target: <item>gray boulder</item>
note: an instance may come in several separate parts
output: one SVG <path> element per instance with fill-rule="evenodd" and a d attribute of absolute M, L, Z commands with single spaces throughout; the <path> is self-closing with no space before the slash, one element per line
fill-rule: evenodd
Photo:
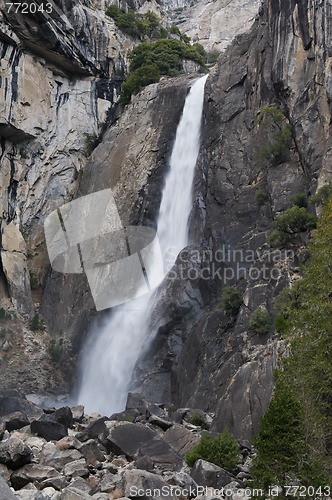
<path fill-rule="evenodd" d="M 0 421 L 4 423 L 5 427 L 5 429 L 11 432 L 26 426 L 30 423 L 28 418 L 26 414 L 20 411 L 17 411 L 4 416 L 0 418 Z"/>
<path fill-rule="evenodd" d="M 173 450 L 167 442 L 160 438 L 154 438 L 154 439 L 146 443 L 141 447 L 140 452 L 141 455 L 149 457 L 151 459 L 155 466 L 157 466 L 164 470 L 171 471 L 180 471 L 184 464 L 182 457 L 177 453 Z"/>
<path fill-rule="evenodd" d="M 71 410 L 74 423 L 75 422 L 82 422 L 82 421 L 84 417 L 84 406 L 82 405 L 78 405 L 71 407 Z"/>
<path fill-rule="evenodd" d="M 7 484 L 4 480 L 1 474 L 0 475 L 0 499 L 7 500 L 17 500 L 15 496 Z"/>
<path fill-rule="evenodd" d="M 35 464 L 28 464 L 18 470 L 14 471 L 11 476 L 11 482 L 13 487 L 17 490 L 22 488 L 30 483 L 39 484 L 47 479 L 58 476 L 58 472 L 54 468 Z"/>
<path fill-rule="evenodd" d="M 171 494 L 171 487 L 160 477 L 155 474 L 146 471 L 138 470 L 126 470 L 124 474 L 124 495 L 127 497 L 132 498 L 136 496 L 140 489 L 147 493 L 144 496 L 145 500 L 172 500 L 177 498 Z M 160 494 L 153 495 L 157 490 Z"/>
<path fill-rule="evenodd" d="M 166 431 L 163 438 L 176 452 L 183 456 L 189 451 L 198 443 L 200 439 L 200 435 L 197 434 L 190 431 L 181 425 L 175 423 L 171 428 Z"/>
<path fill-rule="evenodd" d="M 62 500 L 91 500 L 92 497 L 88 494 L 76 488 L 69 486 L 62 492 L 61 493 L 59 499 Z"/>
<path fill-rule="evenodd" d="M 164 469 L 173 470 L 180 470 L 183 465 L 183 461 L 180 455 L 173 450 L 170 445 L 153 430 L 148 427 L 141 424 L 120 424 L 110 429 L 107 438 L 107 445 L 109 450 L 117 454 L 125 454 L 128 459 L 135 459 L 144 456 L 149 457 L 154 464 L 159 466 Z"/>
<path fill-rule="evenodd" d="M 89 423 L 89 424 L 86 428 L 86 429 L 76 436 L 81 442 L 86 441 L 90 439 L 95 439 L 99 436 L 107 433 L 107 428 L 104 422 L 110 420 L 106 417 L 104 416 L 99 418 L 98 418 Z"/>
<path fill-rule="evenodd" d="M 91 487 L 87 482 L 86 480 L 81 477 L 77 477 L 77 478 L 73 480 L 70 484 L 70 485 L 71 488 L 75 488 L 87 494 L 90 494 L 91 488 Z"/>
<path fill-rule="evenodd" d="M 39 460 L 41 464 L 51 466 L 60 471 L 64 468 L 66 464 L 78 460 L 82 458 L 82 454 L 78 450 L 74 449 L 69 449 L 61 450 L 56 447 L 53 443 L 47 443 L 44 447 L 39 456 Z"/>
<path fill-rule="evenodd" d="M 20 439 L 16 437 L 11 437 L 5 441 L 0 443 L 0 463 L 4 464 L 8 467 L 14 470 L 19 468 L 31 461 L 32 453 L 31 449 Z"/>
<path fill-rule="evenodd" d="M 230 483 L 234 479 L 232 475 L 223 469 L 212 463 L 199 459 L 195 463 L 193 468 L 191 472 L 191 476 L 196 483 L 200 486 L 205 486 L 217 489 L 219 489 Z"/>
<path fill-rule="evenodd" d="M 42 437 L 48 441 L 57 441 L 68 435 L 68 431 L 66 426 L 62 424 L 52 420 L 49 415 L 43 415 L 40 420 L 35 420 L 31 422 L 30 427 L 32 432 Z"/>
<path fill-rule="evenodd" d="M 88 477 L 89 475 L 89 471 L 88 471 L 85 459 L 82 459 L 71 462 L 65 465 L 64 469 L 64 473 L 66 476 L 75 477 Z"/>
<path fill-rule="evenodd" d="M 124 423 L 126 424 L 120 424 L 110 429 L 106 439 L 108 450 L 119 455 L 124 454 L 130 459 L 138 458 L 137 457 L 142 446 L 157 437 L 157 433 L 153 430 L 141 424 Z"/>
<path fill-rule="evenodd" d="M 67 406 L 66 407 L 62 407 L 56 410 L 48 415 L 47 420 L 53 421 L 61 424 L 68 428 L 72 427 L 73 423 L 73 417 L 71 409 Z"/>
<path fill-rule="evenodd" d="M 78 448 L 80 452 L 86 460 L 88 463 L 93 464 L 97 461 L 99 462 L 103 462 L 106 460 L 105 456 L 102 452 L 98 446 L 97 442 L 92 439 L 85 442 Z"/>
<path fill-rule="evenodd" d="M 36 419 L 43 415 L 43 411 L 39 407 L 32 403 L 22 396 L 16 391 L 9 391 L 7 392 L 3 392 L 0 396 L 0 416 L 4 416 L 16 412 L 21 412 L 25 414 L 30 418 L 34 418 Z"/>
<path fill-rule="evenodd" d="M 148 421 L 150 423 L 153 425 L 160 427 L 162 430 L 166 430 L 173 426 L 173 422 L 167 419 L 160 417 L 156 415 L 151 415 L 151 416 Z"/>

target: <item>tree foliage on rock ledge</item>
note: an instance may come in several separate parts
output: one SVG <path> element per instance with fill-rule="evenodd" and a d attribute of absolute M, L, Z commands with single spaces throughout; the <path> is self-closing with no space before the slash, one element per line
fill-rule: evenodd
<path fill-rule="evenodd" d="M 276 166 L 287 161 L 289 157 L 289 153 L 292 143 L 292 132 L 290 124 L 286 120 L 285 114 L 278 107 L 268 105 L 261 108 L 257 121 L 260 127 L 271 128 L 273 132 L 268 144 L 261 147 L 260 150 L 260 157 L 267 160 L 272 166 Z"/>
<path fill-rule="evenodd" d="M 240 449 L 238 444 L 233 436 L 228 432 L 226 431 L 214 437 L 208 434 L 204 434 L 199 442 L 191 451 L 186 454 L 185 459 L 189 466 L 193 466 L 195 462 L 199 459 L 205 460 L 225 469 L 232 472 L 235 468 L 239 460 Z"/>
<path fill-rule="evenodd" d="M 258 456 L 255 477 L 257 482 L 266 486 L 267 482 L 273 479 L 275 471 L 279 471 L 277 478 L 279 482 L 288 480 L 286 475 L 296 477 L 304 485 L 325 486 L 331 483 L 332 467 L 332 308 L 332 199 L 325 206 L 322 217 L 318 222 L 314 239 L 310 246 L 310 257 L 303 269 L 303 279 L 297 281 L 295 285 L 281 293 L 277 302 L 278 315 L 276 321 L 277 330 L 291 340 L 291 356 L 282 362 L 282 370 L 278 372 L 275 394 L 263 419 L 257 439 Z M 283 447 L 272 446 L 274 440 L 286 440 L 286 432 L 290 444 Z M 294 422 L 290 428 L 285 427 L 287 419 Z M 291 411 L 291 416 L 285 417 L 287 408 Z M 287 462 L 292 455 L 294 460 L 291 465 Z M 298 438 L 292 434 L 297 428 Z M 286 469 L 283 464 L 288 464 Z"/>
<path fill-rule="evenodd" d="M 147 13 L 141 14 L 130 8 L 126 11 L 121 9 L 115 5 L 111 5 L 106 9 L 106 14 L 113 19 L 117 27 L 122 31 L 128 35 L 141 40 L 149 39 L 154 40 L 162 38 L 167 38 L 173 35 L 178 36 L 180 40 L 188 43 L 189 39 L 186 35 L 182 34 L 177 26 L 166 27 L 162 25 L 157 16 L 153 12 L 149 11 Z"/>
<path fill-rule="evenodd" d="M 278 215 L 272 225 L 273 229 L 269 238 L 269 241 L 272 247 L 282 247 L 287 245 L 291 241 L 291 237 L 299 233 L 307 231 L 315 228 L 317 220 L 316 216 L 308 212 L 306 208 L 302 206 L 295 205 L 281 213 L 283 214 Z"/>
<path fill-rule="evenodd" d="M 182 60 L 188 59 L 204 66 L 204 59 L 200 52 L 195 47 L 177 40 L 165 38 L 154 42 L 143 42 L 133 49 L 129 55 L 131 72 L 126 81 L 122 84 L 120 100 L 122 104 L 126 104 L 130 102 L 131 95 L 136 93 L 148 84 L 158 82 L 162 75 L 175 76 L 181 72 L 182 68 Z"/>

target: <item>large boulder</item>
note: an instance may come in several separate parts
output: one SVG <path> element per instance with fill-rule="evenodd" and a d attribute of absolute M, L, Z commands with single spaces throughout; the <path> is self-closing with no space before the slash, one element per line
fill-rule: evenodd
<path fill-rule="evenodd" d="M 30 426 L 32 432 L 42 437 L 48 441 L 57 441 L 68 435 L 68 430 L 66 426 L 53 420 L 49 418 L 48 419 L 49 415 L 42 415 L 41 419 L 33 421 Z"/>
<path fill-rule="evenodd" d="M 98 446 L 97 442 L 92 439 L 85 442 L 78 448 L 80 452 L 89 464 L 94 464 L 97 460 L 98 462 L 102 462 L 106 461 L 104 453 L 102 452 Z"/>
<path fill-rule="evenodd" d="M 126 424 L 120 424 L 115 426 L 110 429 L 106 439 L 108 448 L 112 452 L 120 455 L 125 454 L 130 459 L 138 458 L 137 457 L 142 446 L 157 437 L 157 433 L 148 427 L 141 424 L 124 423 Z"/>
<path fill-rule="evenodd" d="M 191 472 L 191 476 L 194 480 L 199 486 L 204 486 L 219 489 L 227 485 L 234 479 L 232 475 L 223 469 L 212 463 L 199 459 L 195 463 L 193 468 Z"/>
<path fill-rule="evenodd" d="M 4 500 L 17 500 L 15 496 L 4 480 L 1 474 L 0 475 L 0 498 Z"/>
<path fill-rule="evenodd" d="M 73 423 L 73 415 L 71 410 L 72 409 L 67 406 L 66 407 L 62 407 L 49 414 L 48 415 L 48 420 L 52 420 L 61 424 L 67 427 L 68 428 L 72 427 Z"/>
<path fill-rule="evenodd" d="M 10 413 L 0 418 L 0 422 L 4 422 L 6 430 L 10 432 L 21 428 L 29 425 L 29 420 L 26 414 L 20 411 L 15 411 L 17 412 Z"/>
<path fill-rule="evenodd" d="M 37 406 L 25 398 L 16 391 L 3 391 L 0 395 L 0 416 L 2 417 L 11 414 L 15 412 L 20 412 L 27 415 L 29 418 L 33 418 L 37 419 L 43 415 L 43 411 Z"/>
<path fill-rule="evenodd" d="M 89 473 L 85 459 L 80 459 L 73 462 L 68 463 L 64 468 L 64 472 L 65 476 L 74 477 L 88 477 Z"/>
<path fill-rule="evenodd" d="M 0 443 L 0 463 L 4 464 L 8 467 L 12 469 L 17 469 L 30 462 L 32 457 L 32 452 L 29 446 L 28 446 L 20 439 L 16 437 L 11 437 L 5 441 Z"/>
<path fill-rule="evenodd" d="M 167 442 L 160 438 L 155 438 L 150 441 L 145 443 L 140 449 L 140 455 L 149 457 L 155 466 L 168 471 L 179 471 L 184 465 L 183 459 L 179 454 L 175 452 Z"/>
<path fill-rule="evenodd" d="M 165 469 L 174 470 L 178 470 L 183 466 L 183 462 L 181 456 L 173 450 L 169 444 L 158 435 L 155 431 L 148 427 L 141 424 L 121 423 L 111 428 L 106 438 L 108 449 L 113 452 L 119 454 L 125 454 L 130 459 L 136 459 L 143 456 L 149 457 L 155 465 Z"/>
<path fill-rule="evenodd" d="M 168 484 L 160 477 L 155 474 L 141 470 L 129 470 L 127 469 L 124 474 L 124 496 L 131 498 L 141 496 L 143 491 L 145 500 L 175 500 L 177 497 L 171 494 L 171 486 Z"/>
<path fill-rule="evenodd" d="M 200 436 L 196 433 L 190 431 L 181 425 L 175 423 L 171 428 L 166 431 L 163 438 L 176 452 L 183 456 L 195 446 L 200 440 Z"/>
<path fill-rule="evenodd" d="M 107 433 L 107 428 L 104 422 L 110 420 L 106 417 L 104 416 L 99 418 L 98 418 L 89 423 L 89 425 L 81 433 L 77 435 L 77 438 L 81 441 L 86 441 L 90 439 L 95 439 L 99 436 Z"/>
<path fill-rule="evenodd" d="M 52 443 L 47 443 L 43 448 L 39 456 L 39 460 L 41 464 L 46 465 L 53 467 L 59 471 L 62 471 L 66 464 L 73 462 L 82 458 L 82 454 L 78 450 L 74 449 L 60 450 Z"/>
<path fill-rule="evenodd" d="M 58 472 L 54 468 L 35 464 L 29 464 L 13 472 L 11 476 L 11 482 L 13 487 L 17 490 L 22 488 L 28 484 L 31 483 L 35 484 L 36 483 L 38 484 L 48 479 L 58 476 Z"/>
<path fill-rule="evenodd" d="M 91 500 L 92 497 L 88 494 L 74 487 L 70 486 L 69 485 L 60 495 L 59 500 Z"/>

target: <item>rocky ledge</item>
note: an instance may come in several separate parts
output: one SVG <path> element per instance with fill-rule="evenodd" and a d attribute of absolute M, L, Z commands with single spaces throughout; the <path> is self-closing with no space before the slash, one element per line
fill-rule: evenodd
<path fill-rule="evenodd" d="M 249 443 L 240 443 L 239 463 L 233 474 L 199 458 L 191 469 L 184 461 L 185 454 L 193 448 L 203 433 L 207 433 L 212 419 L 210 414 L 187 408 L 177 409 L 161 404 L 148 403 L 138 394 L 129 394 L 126 409 L 122 412 L 108 417 L 95 414 L 85 415 L 83 406 L 41 409 L 16 391 L 8 391 L 0 394 L 0 499 L 11 500 L 17 498 L 25 500 L 83 500 L 92 498 L 97 500 L 120 499 L 140 497 L 149 500 L 160 498 L 207 498 L 211 490 L 219 490 L 221 498 L 233 500 L 248 498 L 246 485 L 250 477 L 251 460 L 254 452 Z M 192 425 L 193 415 L 199 415 L 201 425 Z"/>

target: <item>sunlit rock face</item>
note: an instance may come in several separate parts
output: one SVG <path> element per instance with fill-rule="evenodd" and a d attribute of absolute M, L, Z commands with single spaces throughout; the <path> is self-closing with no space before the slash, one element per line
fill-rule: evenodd
<path fill-rule="evenodd" d="M 47 270 L 48 262 L 44 241 L 43 222 L 50 212 L 70 199 L 75 193 L 94 139 L 99 135 L 108 113 L 118 98 L 123 73 L 127 66 L 127 53 L 134 43 L 117 30 L 112 20 L 106 16 L 104 2 L 78 2 L 73 7 L 72 2 L 52 3 L 52 15 L 40 14 L 37 25 L 33 17 L 0 14 L 0 124 L 1 146 L 0 193 L 1 231 L 5 234 L 7 225 L 14 225 L 18 235 L 25 240 L 29 257 L 23 267 L 17 263 L 15 268 L 8 269 L 8 252 L 2 247 L 2 261 L 5 275 L 15 286 L 15 296 L 20 295 L 19 303 L 12 295 L 12 287 L 4 288 L 4 295 L 12 296 L 16 309 L 28 313 L 31 308 L 31 300 L 23 304 L 29 280 L 18 276 L 32 270 L 42 284 Z M 21 249 L 17 247 L 17 253 L 21 255 Z"/>
<path fill-rule="evenodd" d="M 188 2 L 174 1 L 169 2 L 166 0 L 162 4 L 168 9 L 172 9 L 172 16 L 174 21 L 181 30 L 195 42 L 201 43 L 207 51 L 213 51 L 220 52 L 226 48 L 235 36 L 248 30 L 253 23 L 258 12 L 261 0 L 217 0 L 212 2 L 209 0 L 201 0 Z"/>

